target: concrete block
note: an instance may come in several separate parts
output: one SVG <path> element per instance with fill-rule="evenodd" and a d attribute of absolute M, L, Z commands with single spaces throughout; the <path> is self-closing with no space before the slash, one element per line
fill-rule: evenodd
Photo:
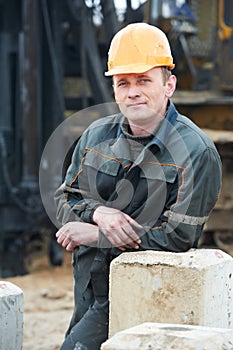
<path fill-rule="evenodd" d="M 187 324 L 223 328 L 233 328 L 233 258 L 219 249 L 192 249 L 187 252 L 179 253 L 151 251 L 124 253 L 112 261 L 110 269 L 110 314 L 109 337 L 117 332 L 145 322 L 180 324 Z"/>
<path fill-rule="evenodd" d="M 23 342 L 23 293 L 21 289 L 15 285 L 9 282 L 4 281 L 0 281 L 0 350 L 21 350 Z"/>
<path fill-rule="evenodd" d="M 233 350 L 233 330 L 227 329 L 196 326 L 158 323 L 145 323 L 117 333 L 111 338 L 101 345 L 101 350 L 175 350 Z"/>

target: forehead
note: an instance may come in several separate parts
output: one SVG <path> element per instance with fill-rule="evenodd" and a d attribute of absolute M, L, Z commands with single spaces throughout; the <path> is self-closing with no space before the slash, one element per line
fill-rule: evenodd
<path fill-rule="evenodd" d="M 161 67 L 156 67 L 142 73 L 136 73 L 118 74 L 113 76 L 113 79 L 116 81 L 122 80 L 144 78 L 142 77 L 157 78 L 160 74 L 161 76 Z"/>

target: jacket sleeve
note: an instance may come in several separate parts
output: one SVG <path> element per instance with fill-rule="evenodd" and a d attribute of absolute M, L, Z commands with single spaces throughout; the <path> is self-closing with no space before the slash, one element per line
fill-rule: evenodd
<path fill-rule="evenodd" d="M 215 149 L 207 148 L 202 154 L 196 157 L 188 167 L 184 169 L 178 190 L 174 185 L 174 189 L 170 192 L 166 207 L 167 209 L 163 212 L 155 226 L 147 229 L 142 233 L 141 238 L 142 242 L 141 247 L 142 250 L 148 249 L 174 251 L 174 252 L 185 251 L 196 246 L 203 229 L 204 224 L 208 219 L 210 213 L 214 207 L 219 195 L 221 184 L 221 163 L 219 155 Z"/>
<path fill-rule="evenodd" d="M 81 221 L 89 223 L 93 223 L 92 216 L 94 209 L 101 205 L 101 203 L 97 201 L 90 198 L 89 192 L 89 188 L 88 179 L 82 176 L 82 183 L 80 187 L 79 180 L 79 175 L 83 170 L 82 164 L 84 160 L 86 155 L 85 151 L 87 135 L 88 132 L 85 132 L 77 144 L 74 150 L 71 163 L 67 171 L 64 182 L 57 190 L 55 194 L 55 200 L 57 211 L 57 220 L 63 225 L 68 222 L 73 221 Z"/>

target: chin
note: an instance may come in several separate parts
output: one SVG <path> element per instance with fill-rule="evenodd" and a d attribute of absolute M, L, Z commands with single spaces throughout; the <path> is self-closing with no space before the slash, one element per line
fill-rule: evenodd
<path fill-rule="evenodd" d="M 143 125 L 146 120 L 151 120 L 155 119 L 155 114 L 149 113 L 145 111 L 136 111 L 129 113 L 125 114 L 128 120 L 137 122 L 136 121 L 140 122 L 140 120 Z"/>

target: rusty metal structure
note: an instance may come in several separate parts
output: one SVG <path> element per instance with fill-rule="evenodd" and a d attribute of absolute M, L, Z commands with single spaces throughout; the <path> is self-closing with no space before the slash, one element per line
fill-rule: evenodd
<path fill-rule="evenodd" d="M 157 25 L 166 32 L 171 43 L 176 65 L 175 72 L 178 76 L 178 89 L 173 99 L 181 112 L 186 114 L 209 133 L 214 140 L 222 157 L 224 173 L 223 190 L 220 200 L 207 227 L 206 236 L 211 244 L 215 244 L 227 251 L 233 240 L 232 223 L 233 203 L 232 187 L 233 127 L 233 5 L 231 0 L 187 0 L 179 3 L 175 0 L 147 0 L 135 9 L 131 0 L 125 1 L 126 7 L 119 13 L 116 7 L 117 1 L 51 0 L 0 0 L 0 203 L 0 278 L 28 273 L 26 259 L 34 247 L 38 248 L 45 237 L 49 247 L 49 256 L 52 264 L 62 264 L 62 257 L 53 237 L 56 229 L 50 222 L 43 208 L 39 193 L 38 172 L 42 152 L 47 140 L 55 128 L 71 113 L 92 105 L 112 101 L 111 83 L 104 75 L 108 46 L 113 35 L 124 25 L 131 22 L 142 21 Z M 88 121 L 80 119 L 80 134 Z"/>

